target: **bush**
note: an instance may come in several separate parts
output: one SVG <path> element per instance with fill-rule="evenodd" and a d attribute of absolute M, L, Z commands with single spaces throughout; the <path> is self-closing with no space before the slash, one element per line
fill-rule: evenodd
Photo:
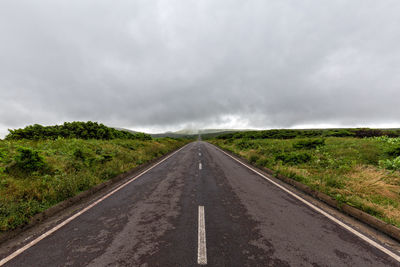
<path fill-rule="evenodd" d="M 319 147 L 317 146 L 321 146 L 325 145 L 325 139 L 304 139 L 306 140 L 301 140 L 293 144 L 293 148 L 298 149 L 313 149 Z"/>
<path fill-rule="evenodd" d="M 355 137 L 361 138 L 368 137 L 373 137 L 384 136 L 385 134 L 382 130 L 378 129 L 360 128 L 362 129 L 359 129 L 355 130 Z"/>
<path fill-rule="evenodd" d="M 340 189 L 344 187 L 345 186 L 344 182 L 337 178 L 333 177 L 328 177 L 326 181 L 326 186 L 327 186 Z"/>
<path fill-rule="evenodd" d="M 283 153 L 276 156 L 275 155 L 275 160 L 278 161 L 282 161 L 282 163 L 286 164 L 290 164 L 295 165 L 305 163 L 311 160 L 311 158 L 312 158 L 310 154 L 305 152 L 301 153 L 291 152 L 293 153 Z"/>
<path fill-rule="evenodd" d="M 390 170 L 400 170 L 400 156 L 392 160 L 386 159 L 388 160 L 383 160 L 379 161 L 379 165 L 382 169 L 383 168 Z"/>
<path fill-rule="evenodd" d="M 105 125 L 89 121 L 87 122 L 66 122 L 62 125 L 48 126 L 44 126 L 37 124 L 26 127 L 22 129 L 10 130 L 5 139 L 10 140 L 21 140 L 21 139 L 38 140 L 64 138 L 91 139 L 109 140 L 114 139 L 125 139 L 148 140 L 153 139 L 150 135 L 142 133 L 133 133 L 126 131 L 119 130 L 105 126 Z"/>
<path fill-rule="evenodd" d="M 30 172 L 36 171 L 43 170 L 46 165 L 44 158 L 40 155 L 38 151 L 28 148 L 22 147 L 17 148 L 18 153 L 14 158 L 16 167 L 17 167 L 22 170 Z"/>
<path fill-rule="evenodd" d="M 383 130 L 379 129 L 359 128 L 350 128 L 346 129 L 309 129 L 305 130 L 295 129 L 277 129 L 271 130 L 251 131 L 231 132 L 218 135 L 214 138 L 223 140 L 234 139 L 284 139 L 322 137 L 355 137 L 359 138 L 370 137 L 384 136 L 395 137 L 400 137 L 400 130 L 396 129 L 389 129 Z"/>
<path fill-rule="evenodd" d="M 251 154 L 249 159 L 250 163 L 254 164 L 255 163 L 259 160 L 260 156 L 256 154 Z"/>
<path fill-rule="evenodd" d="M 396 157 L 400 156 L 400 145 L 395 145 L 397 146 L 393 146 L 389 148 L 386 152 L 389 156 Z"/>
<path fill-rule="evenodd" d="M 0 164 L 4 162 L 6 158 L 7 154 L 5 151 L 1 150 L 0 151 Z M 0 174 L 5 171 L 5 168 L 2 166 L 0 166 Z"/>
<path fill-rule="evenodd" d="M 105 163 L 113 160 L 114 156 L 111 154 L 103 154 L 102 156 L 101 154 L 101 159 L 100 161 L 101 163 Z M 154 156 L 156 157 L 163 154 L 164 153 L 159 152 L 161 153 L 156 153 L 158 154 Z"/>
<path fill-rule="evenodd" d="M 85 160 L 87 157 L 86 153 L 85 153 L 79 148 L 75 150 L 73 154 L 73 155 L 75 158 L 75 159 L 83 161 L 85 161 Z"/>
<path fill-rule="evenodd" d="M 240 140 L 236 145 L 239 149 L 244 150 L 249 149 L 253 149 L 257 148 L 257 145 L 250 141 L 246 140 Z"/>
<path fill-rule="evenodd" d="M 338 130 L 332 130 L 328 132 L 327 132 L 325 136 L 338 137 L 351 137 L 355 135 L 355 133 L 348 130 L 342 129 Z"/>
<path fill-rule="evenodd" d="M 271 161 L 267 158 L 259 158 L 256 162 L 255 164 L 260 167 L 268 167 L 270 165 Z"/>

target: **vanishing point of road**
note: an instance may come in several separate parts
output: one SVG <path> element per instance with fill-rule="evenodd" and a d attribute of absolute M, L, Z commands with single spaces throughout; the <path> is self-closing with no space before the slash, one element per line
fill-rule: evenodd
<path fill-rule="evenodd" d="M 0 255 L 0 265 L 11 266 L 194 266 L 200 265 L 217 266 L 400 266 L 398 255 L 355 231 L 347 228 L 302 200 L 239 162 L 214 146 L 205 142 L 198 141 L 189 144 L 150 168 L 145 172 L 110 191 L 80 211 L 10 255 Z"/>

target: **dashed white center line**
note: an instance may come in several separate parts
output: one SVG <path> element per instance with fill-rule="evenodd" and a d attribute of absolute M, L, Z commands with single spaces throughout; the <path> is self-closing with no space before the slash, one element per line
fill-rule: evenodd
<path fill-rule="evenodd" d="M 205 219 L 204 213 L 204 206 L 199 206 L 198 209 L 198 264 L 202 265 L 206 265 L 207 263 L 206 241 Z"/>
<path fill-rule="evenodd" d="M 202 163 L 199 163 L 199 170 L 202 170 Z"/>
<path fill-rule="evenodd" d="M 198 153 L 199 156 L 201 156 L 201 153 Z"/>

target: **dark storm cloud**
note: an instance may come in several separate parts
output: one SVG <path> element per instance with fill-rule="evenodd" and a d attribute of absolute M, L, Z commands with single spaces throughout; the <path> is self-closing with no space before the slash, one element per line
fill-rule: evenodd
<path fill-rule="evenodd" d="M 287 127 L 329 124 L 337 126 L 395 124 L 399 125 L 400 74 L 400 3 L 396 1 L 167 1 L 65 1 L 41 0 L 31 1 L 0 1 L 0 128 L 18 127 L 33 123 L 52 124 L 68 120 L 89 120 L 100 121 L 110 125 L 138 128 L 172 129 L 186 126 L 195 127 Z"/>

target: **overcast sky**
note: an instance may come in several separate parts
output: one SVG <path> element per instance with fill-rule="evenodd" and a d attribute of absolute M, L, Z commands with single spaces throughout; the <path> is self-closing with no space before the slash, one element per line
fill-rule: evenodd
<path fill-rule="evenodd" d="M 139 1 L 103 0 L 0 0 L 0 136 L 4 136 L 7 128 L 14 128 L 36 123 L 48 125 L 77 120 L 81 121 L 92 120 L 110 125 L 153 132 L 186 128 L 266 128 L 364 126 L 400 127 L 400 1 L 354 0 L 316 1 L 262 0 L 258 1 L 226 0 Z"/>

